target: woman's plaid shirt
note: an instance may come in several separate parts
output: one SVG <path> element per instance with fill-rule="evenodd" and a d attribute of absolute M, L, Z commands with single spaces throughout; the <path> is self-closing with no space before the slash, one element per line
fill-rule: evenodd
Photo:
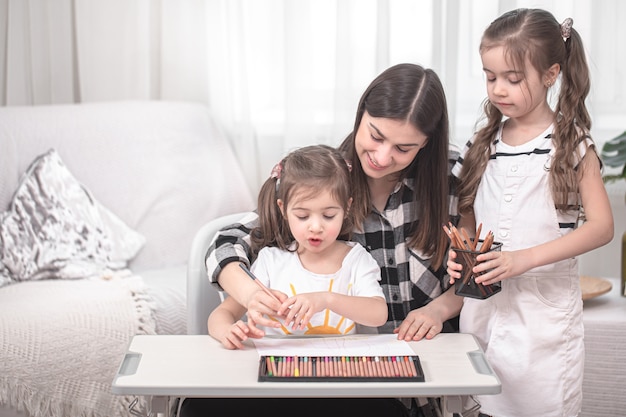
<path fill-rule="evenodd" d="M 415 191 L 411 179 L 398 184 L 389 198 L 384 212 L 373 211 L 365 220 L 362 231 L 355 231 L 352 239 L 365 247 L 377 261 L 381 268 L 381 284 L 388 306 L 388 322 L 379 328 L 379 332 L 392 332 L 406 317 L 410 311 L 423 306 L 449 288 L 449 284 L 444 265 L 436 271 L 430 268 L 430 261 L 406 245 L 410 231 L 417 226 L 417 219 L 408 218 Z M 239 261 L 250 264 L 250 230 L 258 225 L 258 215 L 251 213 L 239 223 L 228 227 L 221 231 L 207 253 L 206 262 L 210 280 L 215 283 L 222 267 L 233 261 Z M 454 224 L 458 222 L 455 178 L 450 175 L 450 219 Z M 456 162 L 458 152 L 450 151 L 450 168 Z"/>

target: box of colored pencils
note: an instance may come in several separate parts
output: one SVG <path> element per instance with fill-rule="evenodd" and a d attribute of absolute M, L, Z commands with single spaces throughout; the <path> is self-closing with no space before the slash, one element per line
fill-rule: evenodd
<path fill-rule="evenodd" d="M 425 382 L 424 375 L 418 356 L 328 356 L 322 357 L 300 356 L 260 356 L 258 381 L 279 382 L 289 381 L 298 382 L 396 382 L 400 381 Z"/>

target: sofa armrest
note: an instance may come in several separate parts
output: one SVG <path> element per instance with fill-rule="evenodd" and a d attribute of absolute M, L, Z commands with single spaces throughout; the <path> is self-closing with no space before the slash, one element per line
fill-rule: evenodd
<path fill-rule="evenodd" d="M 187 334 L 208 334 L 207 321 L 209 315 L 215 307 L 221 303 L 222 297 L 219 290 L 208 279 L 205 261 L 206 254 L 218 231 L 222 228 L 240 221 L 248 212 L 242 212 L 219 217 L 203 225 L 193 238 L 188 264 L 187 275 Z"/>

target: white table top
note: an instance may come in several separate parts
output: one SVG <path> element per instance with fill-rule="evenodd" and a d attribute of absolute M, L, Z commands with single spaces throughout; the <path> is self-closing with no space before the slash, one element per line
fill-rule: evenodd
<path fill-rule="evenodd" d="M 500 382 L 487 363 L 474 337 L 468 334 L 441 334 L 433 339 L 408 343 L 419 357 L 425 376 L 424 382 L 258 382 L 259 354 L 252 345 L 243 350 L 227 350 L 208 335 L 140 335 L 134 337 L 112 385 L 112 393 L 123 395 L 207 397 L 404 397 L 451 395 L 496 394 L 501 391 Z M 376 335 L 361 335 L 365 337 L 376 337 Z"/>

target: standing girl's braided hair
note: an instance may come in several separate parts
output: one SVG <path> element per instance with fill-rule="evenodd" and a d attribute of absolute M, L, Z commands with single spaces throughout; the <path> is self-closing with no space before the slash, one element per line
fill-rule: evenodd
<path fill-rule="evenodd" d="M 480 45 L 480 52 L 502 46 L 516 71 L 524 72 L 527 61 L 542 75 L 555 63 L 560 65 L 561 73 L 561 84 L 555 111 L 554 129 L 552 135 L 556 151 L 551 161 L 550 176 L 552 194 L 557 207 L 562 210 L 566 210 L 572 202 L 568 200 L 569 193 L 578 191 L 576 165 L 580 159 L 574 156 L 577 146 L 589 133 L 591 126 L 591 120 L 585 104 L 585 100 L 590 90 L 589 70 L 581 38 L 576 30 L 572 27 L 573 21 L 569 17 L 561 25 L 550 12 L 540 9 L 517 9 L 504 14 L 491 23 L 484 33 Z M 490 157 L 491 142 L 496 135 L 503 117 L 502 113 L 486 99 L 484 105 L 485 125 L 477 132 L 474 142 L 465 155 L 459 190 L 459 213 L 470 214 L 473 210 L 473 203 L 481 177 Z"/>
<path fill-rule="evenodd" d="M 258 195 L 258 204 L 259 226 L 252 230 L 251 235 L 252 250 L 256 254 L 262 248 L 266 246 L 278 247 L 284 250 L 289 250 L 294 239 L 290 231 L 286 217 L 281 212 L 277 204 L 278 199 L 283 201 L 285 211 L 296 196 L 300 200 L 314 197 L 323 190 L 330 193 L 342 207 L 346 216 L 338 239 L 348 240 L 351 235 L 353 224 L 349 208 L 349 202 L 352 195 L 350 176 L 350 164 L 345 160 L 337 149 L 326 145 L 313 145 L 300 148 L 291 152 L 274 167 L 270 176 L 263 185 Z"/>

